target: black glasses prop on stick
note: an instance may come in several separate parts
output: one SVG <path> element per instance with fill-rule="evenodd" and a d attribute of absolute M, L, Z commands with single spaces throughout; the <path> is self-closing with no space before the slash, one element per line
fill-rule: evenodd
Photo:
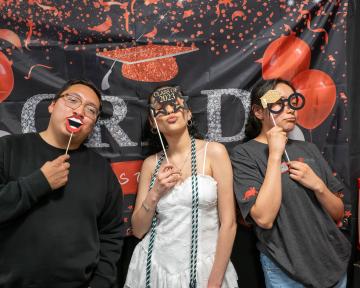
<path fill-rule="evenodd" d="M 269 90 L 260 98 L 263 109 L 267 109 L 270 111 L 270 115 L 274 126 L 277 126 L 274 118 L 273 114 L 280 114 L 284 109 L 286 103 L 293 110 L 299 110 L 304 107 L 305 103 L 305 99 L 303 95 L 297 92 L 292 94 L 286 99 L 281 98 L 280 92 L 276 90 Z M 290 162 L 290 159 L 286 150 L 286 148 L 284 151 L 287 162 Z"/>
<path fill-rule="evenodd" d="M 303 95 L 297 92 L 296 92 L 292 94 L 286 99 L 280 97 L 276 102 L 269 104 L 268 105 L 268 110 L 274 114 L 279 114 L 284 110 L 285 106 L 286 103 L 292 110 L 299 110 L 303 108 L 305 104 L 305 99 Z M 275 91 L 277 90 L 273 90 L 271 91 Z"/>

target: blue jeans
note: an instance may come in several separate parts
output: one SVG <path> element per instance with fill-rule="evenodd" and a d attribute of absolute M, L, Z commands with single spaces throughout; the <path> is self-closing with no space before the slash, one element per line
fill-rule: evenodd
<path fill-rule="evenodd" d="M 264 254 L 260 252 L 260 259 L 262 267 L 264 273 L 265 283 L 267 288 L 304 288 L 304 286 L 298 282 L 292 279 L 286 274 L 268 257 Z M 346 288 L 347 281 L 347 277 L 346 272 L 344 276 L 333 288 Z"/>

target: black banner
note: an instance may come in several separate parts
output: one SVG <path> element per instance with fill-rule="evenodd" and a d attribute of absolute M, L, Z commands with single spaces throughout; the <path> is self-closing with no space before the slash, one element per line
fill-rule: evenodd
<path fill-rule="evenodd" d="M 229 149 L 240 142 L 244 136 L 244 126 L 250 103 L 248 92 L 258 79 L 280 77 L 291 81 L 306 98 L 306 104 L 299 114 L 299 121 L 292 137 L 316 143 L 334 170 L 348 186 L 352 186 L 348 162 L 349 148 L 349 126 L 347 72 L 347 24 L 350 2 L 337 0 L 323 1 L 318 0 L 238 1 L 232 0 L 200 1 L 185 0 L 77 1 L 47 1 L 39 0 L 17 1 L 5 0 L 0 2 L 0 135 L 40 131 L 46 128 L 48 120 L 47 106 L 57 90 L 67 79 L 84 78 L 94 81 L 102 91 L 107 115 L 99 120 L 86 145 L 110 159 L 125 193 L 126 210 L 125 221 L 128 222 L 133 206 L 141 162 L 147 152 L 143 132 L 147 117 L 147 98 L 153 89 L 161 85 L 179 85 L 189 98 L 189 103 L 200 130 L 208 139 L 224 143 Z M 346 217 L 342 225 L 346 228 L 350 214 L 351 193 L 348 189 L 344 196 L 346 204 Z M 128 235 L 132 232 L 128 225 L 124 233 Z"/>

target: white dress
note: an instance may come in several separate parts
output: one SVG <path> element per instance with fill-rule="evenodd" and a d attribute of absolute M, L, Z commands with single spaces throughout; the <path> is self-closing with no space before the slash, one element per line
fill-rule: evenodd
<path fill-rule="evenodd" d="M 191 175 L 183 182 L 177 185 L 158 202 L 157 208 L 158 224 L 156 228 L 156 233 L 152 257 L 151 276 L 151 288 L 172 288 L 189 287 L 190 271 L 191 225 L 192 196 L 191 183 Z M 206 288 L 208 280 L 213 264 L 217 243 L 219 228 L 219 224 L 217 204 L 217 183 L 213 177 L 202 174 L 198 175 L 199 209 L 199 221 L 197 276 L 197 287 Z M 124 287 L 136 288 L 145 287 L 146 269 L 146 262 L 150 233 L 148 233 L 144 238 L 136 247 L 133 253 L 128 272 L 126 282 Z M 231 262 L 229 262 L 223 281 L 222 288 L 231 288 L 238 287 L 237 282 L 237 274 Z"/>

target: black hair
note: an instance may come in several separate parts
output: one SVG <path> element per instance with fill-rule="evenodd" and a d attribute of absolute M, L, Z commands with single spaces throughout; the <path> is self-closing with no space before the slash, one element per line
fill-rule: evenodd
<path fill-rule="evenodd" d="M 247 122 L 245 126 L 245 135 L 244 142 L 246 142 L 257 137 L 260 133 L 262 128 L 262 124 L 260 120 L 256 117 L 253 111 L 254 104 L 262 107 L 260 98 L 267 92 L 274 89 L 278 84 L 282 83 L 287 85 L 292 88 L 295 93 L 296 89 L 293 86 L 289 81 L 278 78 L 275 79 L 263 80 L 258 81 L 252 89 L 250 95 L 251 101 L 250 106 L 250 110 Z"/>
<path fill-rule="evenodd" d="M 157 134 L 156 128 L 152 128 L 150 121 L 151 114 L 149 113 L 148 121 L 147 122 L 145 126 L 144 136 L 145 140 L 147 140 L 149 144 L 149 152 L 152 154 L 162 151 L 162 148 L 158 133 Z M 188 123 L 188 130 L 190 135 L 197 139 L 204 139 L 203 135 L 200 133 L 197 127 L 194 117 L 193 113 L 191 119 Z M 167 85 L 165 86 L 158 87 L 149 95 L 148 100 L 148 109 L 150 106 L 153 93 L 162 88 L 167 87 L 177 87 L 175 86 L 169 86 Z M 160 133 L 165 147 L 167 146 L 167 144 L 166 139 L 162 133 Z M 188 106 L 190 111 L 192 110 L 191 109 L 188 103 L 187 104 Z M 184 92 L 180 91 L 183 96 L 184 96 Z M 150 112 L 150 109 L 147 110 Z"/>
<path fill-rule="evenodd" d="M 102 99 L 100 90 L 96 87 L 94 83 L 88 80 L 80 79 L 70 79 L 72 80 L 68 80 L 59 90 L 56 94 L 53 100 L 54 101 L 56 102 L 62 95 L 64 91 L 65 91 L 72 86 L 77 85 L 83 85 L 88 87 L 93 90 L 97 97 L 98 97 L 100 104 L 99 111 L 101 114 L 102 108 Z"/>

